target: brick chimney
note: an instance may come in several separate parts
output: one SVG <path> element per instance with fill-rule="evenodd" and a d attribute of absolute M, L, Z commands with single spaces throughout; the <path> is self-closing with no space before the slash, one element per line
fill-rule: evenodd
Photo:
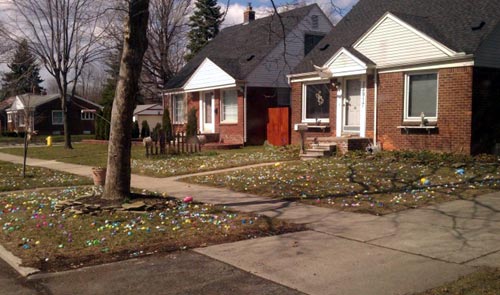
<path fill-rule="evenodd" d="M 246 24 L 250 22 L 255 20 L 255 11 L 253 11 L 251 4 L 252 3 L 248 3 L 248 7 L 247 8 L 244 12 L 244 23 Z"/>

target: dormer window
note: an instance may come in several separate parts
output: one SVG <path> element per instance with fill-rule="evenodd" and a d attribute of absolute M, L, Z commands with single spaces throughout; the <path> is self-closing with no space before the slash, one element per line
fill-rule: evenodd
<path fill-rule="evenodd" d="M 323 39 L 324 35 L 312 34 L 305 34 L 304 43 L 304 56 L 308 54 L 319 42 Z"/>

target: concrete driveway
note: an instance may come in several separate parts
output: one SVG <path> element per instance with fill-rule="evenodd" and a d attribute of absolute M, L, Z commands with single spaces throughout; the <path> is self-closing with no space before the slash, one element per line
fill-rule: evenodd
<path fill-rule="evenodd" d="M 500 194 L 492 194 L 480 197 L 475 201 L 465 201 L 461 200 L 421 209 L 407 211 L 380 217 L 338 212 L 332 212 L 309 223 L 310 231 L 260 239 L 213 246 L 195 251 L 225 262 L 270 280 L 299 290 L 308 294 L 410 294 L 442 285 L 459 277 L 474 271 L 477 266 L 486 266 L 500 267 Z"/>

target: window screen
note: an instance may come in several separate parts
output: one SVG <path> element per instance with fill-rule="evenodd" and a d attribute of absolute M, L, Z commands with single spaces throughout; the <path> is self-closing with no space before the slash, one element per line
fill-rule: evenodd
<path fill-rule="evenodd" d="M 408 117 L 420 117 L 422 112 L 427 117 L 436 117 L 437 111 L 437 73 L 429 74 L 408 75 Z"/>
<path fill-rule="evenodd" d="M 227 91 L 223 91 L 221 120 L 223 122 L 237 122 L 238 120 L 238 116 L 237 95 L 237 91 L 235 90 L 225 90 Z"/>
<path fill-rule="evenodd" d="M 329 119 L 330 98 L 328 84 L 316 84 L 312 85 L 306 85 L 306 119 Z"/>

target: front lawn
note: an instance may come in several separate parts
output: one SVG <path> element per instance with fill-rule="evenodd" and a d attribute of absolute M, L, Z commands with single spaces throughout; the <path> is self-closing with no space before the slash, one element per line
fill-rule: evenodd
<path fill-rule="evenodd" d="M 233 212 L 211 205 L 190 203 L 169 199 L 161 195 L 144 197 L 143 201 L 147 203 L 155 198 L 156 204 L 162 204 L 162 209 L 139 213 L 124 211 L 104 211 L 92 215 L 57 211 L 58 202 L 87 194 L 91 191 L 91 187 L 72 188 L 18 193 L 5 193 L 0 196 L 0 243 L 23 260 L 23 264 L 49 271 L 80 267 L 86 265 L 131 258 L 161 252 L 178 250 L 283 233 L 302 229 L 302 227 L 291 225 L 281 221 L 254 215 Z"/>
<path fill-rule="evenodd" d="M 460 278 L 452 283 L 420 293 L 419 295 L 448 295 L 452 294 L 457 295 L 496 295 L 500 294 L 500 269 L 490 268 L 484 268 L 476 272 Z"/>
<path fill-rule="evenodd" d="M 458 156 L 442 154 L 398 152 L 384 152 L 374 156 L 354 153 L 343 157 L 336 157 L 307 161 L 297 161 L 221 174 L 201 176 L 183 179 L 188 182 L 219 187 L 225 187 L 235 191 L 244 192 L 275 198 L 294 200 L 310 204 L 334 208 L 347 211 L 376 214 L 384 214 L 462 198 L 471 198 L 500 188 L 500 172 L 498 159 L 491 157 L 473 158 L 465 156 Z"/>
<path fill-rule="evenodd" d="M 20 137 L 2 136 L 0 134 L 0 146 L 16 145 L 20 144 L 24 144 L 24 137 Z M 46 139 L 48 135 L 37 135 L 32 138 L 31 144 L 44 145 L 46 144 Z M 72 142 L 79 142 L 85 139 L 94 139 L 96 135 L 84 135 L 81 134 L 77 135 L 71 135 Z M 64 135 L 51 135 L 53 143 L 60 143 L 64 142 Z"/>
<path fill-rule="evenodd" d="M 164 177 L 208 171 L 254 164 L 260 163 L 284 161 L 298 159 L 298 147 L 282 147 L 260 146 L 248 147 L 232 150 L 204 151 L 198 154 L 184 155 L 154 156 L 146 159 L 144 147 L 140 146 L 133 146 L 132 151 L 132 172 L 138 174 L 156 177 Z M 105 166 L 107 161 L 107 145 L 95 144 L 75 144 L 73 150 L 64 149 L 62 146 L 44 147 L 38 147 L 29 149 L 29 157 L 54 160 L 71 163 L 92 166 Z M 9 148 L 0 150 L 0 151 L 21 156 L 23 152 L 22 148 Z"/>
<path fill-rule="evenodd" d="M 27 166 L 26 174 L 26 178 L 22 178 L 22 165 L 0 161 L 0 192 L 5 191 L 10 191 L 46 187 L 56 187 L 91 184 L 93 182 L 88 178 L 67 173 L 55 171 L 50 169 Z"/>

